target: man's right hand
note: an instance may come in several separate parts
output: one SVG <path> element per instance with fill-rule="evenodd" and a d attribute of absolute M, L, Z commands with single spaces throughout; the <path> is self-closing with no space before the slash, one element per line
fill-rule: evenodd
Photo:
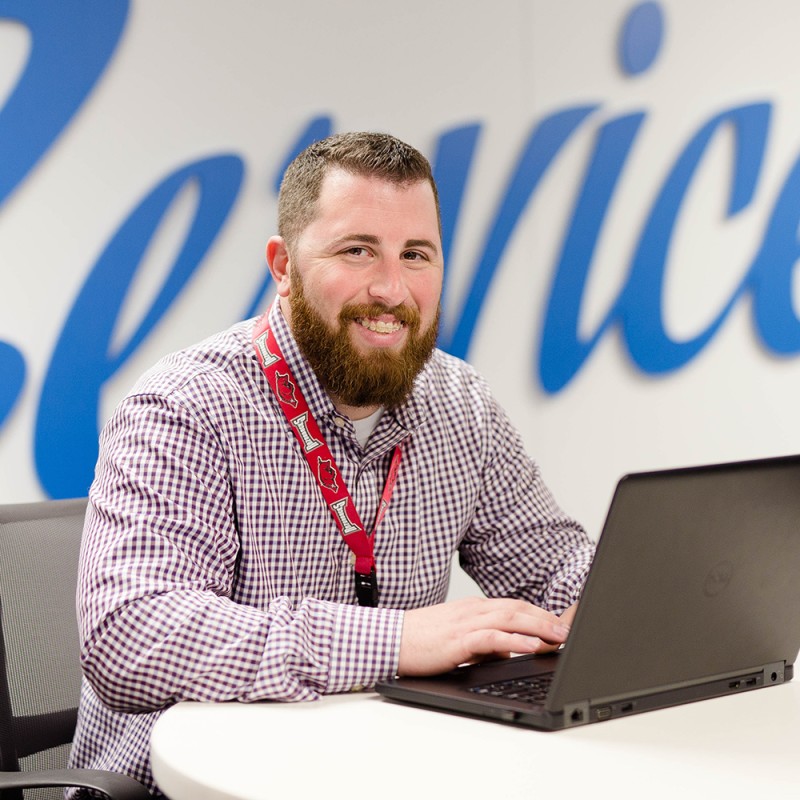
<path fill-rule="evenodd" d="M 572 617 L 572 608 L 565 613 L 564 620 L 553 614 L 523 600 L 470 597 L 432 606 L 405 611 L 398 672 L 402 675 L 429 675 L 447 671 L 461 664 L 492 657 L 506 657 L 512 653 L 541 653 L 551 651 L 566 640 L 570 629 L 564 621 Z"/>

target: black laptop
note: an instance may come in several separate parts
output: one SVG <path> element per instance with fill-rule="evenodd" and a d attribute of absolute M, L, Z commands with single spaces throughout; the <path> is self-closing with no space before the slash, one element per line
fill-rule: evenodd
<path fill-rule="evenodd" d="M 459 668 L 447 674 L 429 678 L 398 678 L 378 684 L 376 691 L 393 700 L 548 730 L 556 730 L 695 701 L 781 684 L 791 679 L 800 643 L 800 456 L 796 456 L 626 475 L 617 486 L 567 644 L 557 655 L 523 656 Z"/>

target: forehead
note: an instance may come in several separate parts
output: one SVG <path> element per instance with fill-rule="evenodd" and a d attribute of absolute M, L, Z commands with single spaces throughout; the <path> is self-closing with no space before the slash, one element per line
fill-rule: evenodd
<path fill-rule="evenodd" d="M 433 190 L 428 181 L 424 180 L 407 183 L 397 183 L 373 176 L 354 174 L 338 168 L 332 168 L 325 175 L 321 187 L 315 216 L 309 227 L 332 227 L 344 229 L 357 224 L 373 227 L 388 226 L 416 229 L 416 235 L 438 240 L 438 218 Z M 365 229 L 360 232 L 369 233 L 374 231 Z"/>

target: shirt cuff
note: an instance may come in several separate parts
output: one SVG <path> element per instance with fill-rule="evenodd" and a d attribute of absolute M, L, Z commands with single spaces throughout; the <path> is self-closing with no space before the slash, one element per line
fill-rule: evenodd
<path fill-rule="evenodd" d="M 329 694 L 372 687 L 377 681 L 393 677 L 398 669 L 404 611 L 395 609 L 374 608 L 346 605 L 339 605 L 337 611 L 331 646 L 328 680 L 325 692 Z"/>
<path fill-rule="evenodd" d="M 567 564 L 557 571 L 552 578 L 545 594 L 544 607 L 553 613 L 560 614 L 579 600 L 585 582 L 593 559 L 595 546 L 592 544 L 578 549 L 572 556 Z"/>

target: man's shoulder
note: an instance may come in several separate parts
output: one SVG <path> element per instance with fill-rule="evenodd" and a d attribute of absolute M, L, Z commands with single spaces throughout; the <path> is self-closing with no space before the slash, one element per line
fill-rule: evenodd
<path fill-rule="evenodd" d="M 442 350 L 436 349 L 429 360 L 417 383 L 417 389 L 413 396 L 417 403 L 421 403 L 430 407 L 445 406 L 465 408 L 465 406 L 484 405 L 493 402 L 491 391 L 484 377 L 469 363 Z"/>
<path fill-rule="evenodd" d="M 433 353 L 423 373 L 427 381 L 432 385 L 445 384 L 461 385 L 465 387 L 486 386 L 486 382 L 480 373 L 469 363 L 438 348 Z"/>
<path fill-rule="evenodd" d="M 186 388 L 194 384 L 209 385 L 226 383 L 246 371 L 253 360 L 251 341 L 254 319 L 239 322 L 196 343 L 166 355 L 141 376 L 129 394 L 169 394 Z"/>

